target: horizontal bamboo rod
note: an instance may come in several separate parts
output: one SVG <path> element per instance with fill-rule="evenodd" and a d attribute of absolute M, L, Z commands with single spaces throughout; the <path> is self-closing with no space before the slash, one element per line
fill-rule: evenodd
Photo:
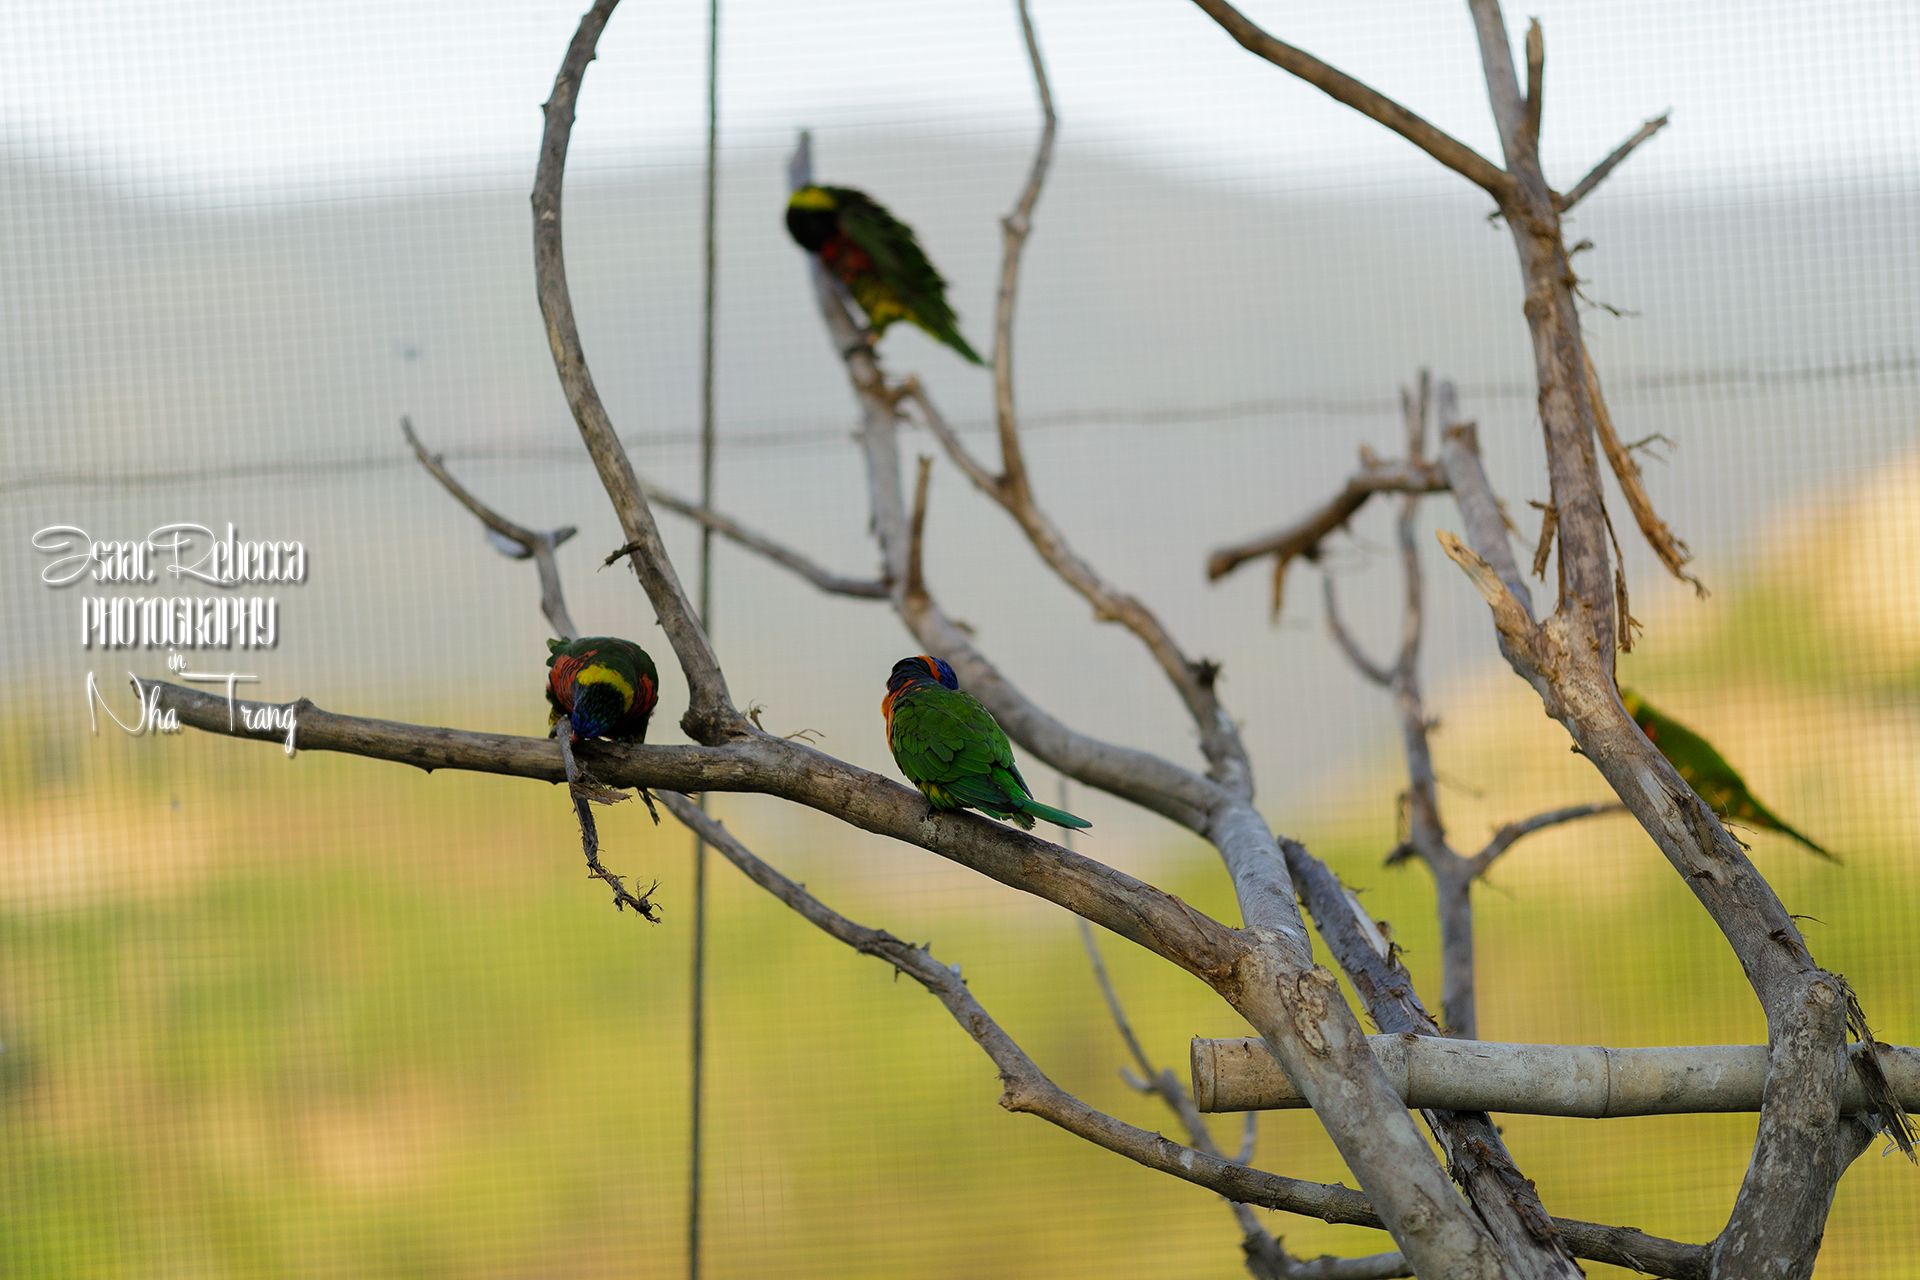
<path fill-rule="evenodd" d="M 1411 1108 L 1533 1114 L 1596 1118 L 1640 1115 L 1759 1111 L 1766 1068 L 1766 1046 L 1619 1048 L 1483 1042 L 1401 1034 L 1369 1036 L 1370 1047 L 1396 1090 Z M 1258 1038 L 1195 1039 L 1191 1047 L 1193 1092 L 1201 1112 L 1224 1112 L 1304 1108 L 1307 1103 Z M 1882 1045 L 1882 1060 L 1895 1093 L 1909 1110 L 1920 1111 L 1920 1049 Z M 1865 1098 L 1856 1075 L 1851 1072 L 1841 1091 L 1841 1114 L 1859 1114 Z"/>

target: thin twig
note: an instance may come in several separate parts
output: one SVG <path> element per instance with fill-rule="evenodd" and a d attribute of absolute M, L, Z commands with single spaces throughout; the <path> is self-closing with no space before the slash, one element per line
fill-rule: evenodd
<path fill-rule="evenodd" d="M 1224 1157 L 1188 1091 L 1171 1068 L 1157 1070 L 1137 1038 L 1111 980 L 1090 924 L 1082 918 L 1075 918 L 1081 939 L 1111 1017 L 1131 1055 L 1143 1074 L 1141 1079 L 1123 1071 L 1135 1088 L 1155 1094 L 1178 1116 L 1188 1133 L 1191 1146 L 1215 1159 Z M 1296 1275 L 1301 1262 L 1286 1253 L 1245 1203 L 1229 1202 L 1242 1233 L 1242 1248 L 1255 1275 L 1272 1274 L 1287 1278 Z M 1367 1273 L 1392 1277 L 1411 1273 L 1400 1254 L 1345 1261 L 1389 1267 Z M 1256 1113 L 1248 1112 L 1242 1151 L 1232 1163 L 1243 1166 L 1251 1162 Z"/>
<path fill-rule="evenodd" d="M 1078 930 L 1097 982 L 1114 1023 L 1134 1061 L 1148 1079 L 1154 1078 L 1158 1073 L 1137 1039 L 1113 986 L 1091 926 L 1082 918 L 1075 917 Z"/>
<path fill-rule="evenodd" d="M 1692 585 L 1699 599 L 1710 594 L 1699 578 L 1683 570 L 1692 557 L 1686 544 L 1676 537 L 1655 510 L 1645 489 L 1639 465 L 1619 439 L 1602 395 L 1597 372 L 1589 353 L 1584 360 L 1585 377 L 1594 409 L 1597 432 L 1605 453 L 1644 537 L 1673 576 Z"/>
<path fill-rule="evenodd" d="M 825 593 L 871 599 L 887 599 L 890 585 L 883 579 L 861 580 L 836 574 L 803 555 L 784 546 L 770 538 L 747 528 L 732 518 L 682 498 L 656 486 L 643 482 L 642 491 L 650 503 L 686 517 L 739 545 L 795 573 Z"/>
<path fill-rule="evenodd" d="M 921 455 L 918 460 L 918 467 L 913 508 L 909 528 L 909 542 L 905 594 L 910 601 L 925 601 L 928 597 L 923 568 L 923 549 L 924 527 L 927 510 L 930 477 L 933 461 L 931 456 Z"/>
<path fill-rule="evenodd" d="M 1022 252 L 1031 228 L 1031 215 L 1040 195 L 1052 157 L 1057 123 L 1045 67 L 1026 0 L 1016 2 L 1044 122 L 1026 185 L 1013 211 L 1003 219 L 1003 259 L 997 303 L 993 365 L 997 422 L 1003 461 L 1002 484 L 1012 493 L 1025 494 L 1029 485 L 1019 438 L 1012 379 L 1012 331 Z"/>
<path fill-rule="evenodd" d="M 567 610 L 554 557 L 555 549 L 578 532 L 572 525 L 543 533 L 537 533 L 510 521 L 482 502 L 455 479 L 445 467 L 441 456 L 429 452 L 415 434 L 409 418 L 402 416 L 401 428 L 416 457 L 453 497 L 478 518 L 491 531 L 519 547 L 524 555 L 534 559 L 542 587 L 542 610 L 557 634 L 566 639 L 577 638 L 579 633 Z"/>
<path fill-rule="evenodd" d="M 1469 859 L 1471 876 L 1476 878 L 1484 874 L 1489 867 L 1518 841 L 1528 835 L 1558 825 L 1598 815 L 1625 812 L 1627 807 L 1617 801 L 1575 805 L 1540 813 L 1523 820 L 1506 824 L 1498 830 L 1484 847 Z"/>
<path fill-rule="evenodd" d="M 649 922 L 659 923 L 649 896 L 659 887 L 657 881 L 637 897 L 626 889 L 623 878 L 607 870 L 599 861 L 597 828 L 591 810 L 591 801 L 603 799 L 596 792 L 602 789 L 590 781 L 585 781 L 573 755 L 570 728 L 563 720 L 556 734 L 570 795 L 579 821 L 583 852 L 591 876 L 600 879 L 611 887 L 616 910 L 630 907 Z"/>
<path fill-rule="evenodd" d="M 952 460 L 975 486 L 988 493 L 996 491 L 1001 480 L 974 457 L 950 426 L 933 402 L 916 376 L 910 374 L 900 386 L 901 399 L 912 401 L 919 407 L 924 423 L 940 442 Z"/>
<path fill-rule="evenodd" d="M 1664 113 L 1645 122 L 1642 127 L 1599 163 L 1568 192 L 1555 197 L 1555 205 L 1561 213 L 1569 211 L 1588 195 L 1621 163 L 1640 145 L 1650 139 L 1668 124 L 1670 113 Z"/>
<path fill-rule="evenodd" d="M 1243 543 L 1217 550 L 1208 558 L 1207 577 L 1216 581 L 1250 560 L 1269 555 L 1275 556 L 1272 616 L 1278 616 L 1284 573 L 1293 559 L 1302 557 L 1317 561 L 1322 540 L 1347 523 L 1374 494 L 1388 492 L 1414 493 L 1443 492 L 1449 487 L 1441 468 L 1423 463 L 1386 463 L 1367 459 L 1363 466 L 1327 504 L 1294 524 Z"/>
<path fill-rule="evenodd" d="M 1333 576 L 1326 573 L 1323 577 L 1323 592 L 1328 629 L 1344 654 L 1362 675 L 1372 683 L 1385 687 L 1392 681 L 1393 673 L 1370 659 L 1360 648 L 1342 623 L 1337 606 Z"/>
<path fill-rule="evenodd" d="M 1539 20 L 1530 19 L 1525 48 L 1527 68 L 1527 93 L 1522 127 L 1527 144 L 1537 146 L 1541 128 L 1544 64 L 1545 58 L 1543 33 Z"/>
<path fill-rule="evenodd" d="M 1395 132 L 1440 162 L 1500 199 L 1513 185 L 1513 179 L 1494 163 L 1398 103 L 1309 54 L 1270 35 L 1223 0 L 1195 0 L 1198 5 L 1245 48 Z"/>
<path fill-rule="evenodd" d="M 1532 574 L 1544 582 L 1544 571 L 1549 562 L 1557 523 L 1557 509 L 1550 504 L 1529 500 L 1529 504 L 1541 512 L 1541 526 L 1531 567 Z"/>
<path fill-rule="evenodd" d="M 1094 608 L 1096 620 L 1121 622 L 1142 641 L 1183 700 L 1198 729 L 1211 780 L 1243 799 L 1251 799 L 1251 768 L 1237 725 L 1221 706 L 1213 688 L 1218 665 L 1189 659 L 1156 615 L 1135 597 L 1112 588 L 1071 546 L 1034 500 L 1021 455 L 1011 387 L 1010 323 L 1019 280 L 1019 257 L 1048 166 L 1056 124 L 1037 39 L 1022 0 L 1023 33 L 1046 120 L 1029 178 L 1009 223 L 1004 249 L 996 342 L 997 415 L 1001 437 L 1003 477 L 992 478 L 968 459 L 951 432 L 935 428 L 959 466 L 1022 527 L 1038 556 Z M 931 424 L 942 419 L 924 389 L 914 384 L 912 393 Z"/>

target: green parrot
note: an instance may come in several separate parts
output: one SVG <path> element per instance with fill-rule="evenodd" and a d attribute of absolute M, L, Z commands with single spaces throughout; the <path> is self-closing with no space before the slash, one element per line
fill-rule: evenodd
<path fill-rule="evenodd" d="M 901 659 L 893 668 L 882 705 L 890 748 L 902 773 L 919 788 L 936 810 L 972 808 L 1030 831 L 1037 817 L 1066 828 L 1086 829 L 1089 821 L 1035 801 L 1015 764 L 1007 737 L 983 705 L 959 688 L 953 668 L 943 660 L 923 655 Z"/>
<path fill-rule="evenodd" d="M 1743 779 L 1709 742 L 1682 725 L 1652 708 L 1634 690 L 1620 689 L 1623 706 L 1643 732 L 1711 809 L 1721 816 L 1759 829 L 1778 831 L 1802 843 L 1819 856 L 1838 862 L 1837 857 L 1778 818 L 1753 796 Z"/>
<path fill-rule="evenodd" d="M 985 363 L 958 332 L 957 318 L 945 298 L 946 282 L 928 260 L 912 230 L 876 201 L 855 189 L 808 185 L 791 194 L 785 221 L 793 239 L 845 284 L 866 315 L 871 339 L 877 340 L 894 321 L 908 320 L 976 365 Z"/>
<path fill-rule="evenodd" d="M 633 642 L 611 636 L 549 640 L 547 700 L 551 706 L 549 736 L 556 736 L 563 721 L 569 726 L 569 744 L 601 737 L 623 743 L 643 743 L 649 721 L 658 700 L 659 676 L 650 655 Z M 653 798 L 645 788 L 638 789 L 656 825 L 660 822 Z"/>

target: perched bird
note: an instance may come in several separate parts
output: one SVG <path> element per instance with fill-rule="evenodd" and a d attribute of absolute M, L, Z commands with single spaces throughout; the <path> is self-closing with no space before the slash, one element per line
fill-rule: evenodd
<path fill-rule="evenodd" d="M 1743 779 L 1710 743 L 1689 729 L 1652 708 L 1636 692 L 1622 688 L 1622 703 L 1637 725 L 1709 807 L 1723 817 L 1760 829 L 1778 831 L 1800 842 L 1820 856 L 1838 862 L 1837 857 L 1778 818 L 1753 796 Z"/>
<path fill-rule="evenodd" d="M 629 641 L 611 637 L 584 637 L 572 640 L 549 639 L 547 698 L 551 707 L 549 736 L 555 736 L 563 720 L 571 727 L 571 743 L 596 738 L 632 743 L 643 742 L 649 720 L 658 700 L 658 672 L 652 659 L 643 649 Z M 660 821 L 651 796 L 643 788 L 641 794 L 656 822 Z"/>
<path fill-rule="evenodd" d="M 959 333 L 956 317 L 945 299 L 946 283 L 926 257 L 912 231 L 875 200 L 855 189 L 809 185 L 793 192 L 786 211 L 786 225 L 794 240 L 846 285 L 866 315 L 871 338 L 877 340 L 891 323 L 906 319 L 975 364 L 985 363 Z"/>
<path fill-rule="evenodd" d="M 1007 737 L 983 705 L 960 689 L 953 669 L 945 660 L 923 655 L 901 659 L 893 668 L 881 706 L 890 748 L 902 773 L 919 788 L 936 810 L 972 808 L 1030 831 L 1037 816 L 1062 827 L 1081 829 L 1091 826 L 1086 820 L 1035 801 L 1015 764 Z"/>
<path fill-rule="evenodd" d="M 602 738 L 623 742 L 642 742 L 658 697 L 658 673 L 652 658 L 633 642 L 611 637 L 585 637 L 573 640 L 549 639 L 549 675 L 547 695 L 551 708 L 549 737 L 563 718 L 571 723 L 574 741 Z"/>

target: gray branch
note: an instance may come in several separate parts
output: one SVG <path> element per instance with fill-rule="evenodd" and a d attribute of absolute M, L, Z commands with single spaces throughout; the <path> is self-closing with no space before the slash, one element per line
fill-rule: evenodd
<path fill-rule="evenodd" d="M 1329 96 L 1380 123 L 1498 198 L 1513 184 L 1510 176 L 1477 152 L 1388 97 L 1297 48 L 1271 36 L 1223 0 L 1195 0 L 1199 6 L 1247 50 L 1320 89 Z"/>
<path fill-rule="evenodd" d="M 680 662 L 690 693 L 690 702 L 681 727 L 698 742 L 752 731 L 731 701 L 724 676 L 667 555 L 632 464 L 613 427 L 595 387 L 578 334 L 566 278 L 561 213 L 565 162 L 579 89 L 599 37 L 618 0 L 596 0 L 576 30 L 543 110 L 545 123 L 532 198 L 534 263 L 537 294 L 559 382 L 632 552 L 633 565 Z"/>
<path fill-rule="evenodd" d="M 1502 826 L 1482 849 L 1470 858 L 1472 876 L 1478 878 L 1501 856 L 1523 837 L 1554 826 L 1594 816 L 1625 812 L 1627 807 L 1615 801 L 1589 803 L 1551 810 Z"/>
<path fill-rule="evenodd" d="M 992 361 L 995 386 L 996 419 L 1000 437 L 1004 471 L 1002 482 L 1011 492 L 1026 494 L 1029 484 L 1019 441 L 1012 376 L 1012 334 L 1022 252 L 1031 228 L 1032 214 L 1041 193 L 1053 153 L 1057 122 L 1043 59 L 1026 0 L 1016 2 L 1044 125 L 1026 184 L 1012 212 L 1002 220 L 1003 258 L 996 308 L 995 338 Z"/>
<path fill-rule="evenodd" d="M 692 520 L 737 544 L 797 574 L 825 593 L 871 599 L 887 599 L 890 585 L 883 579 L 855 579 L 836 574 L 800 553 L 746 527 L 730 517 L 679 497 L 666 490 L 643 482 L 641 490 L 649 502 Z"/>
<path fill-rule="evenodd" d="M 1413 1265 L 1438 1274 L 1492 1278 L 1502 1273 L 1499 1252 L 1477 1218 L 1463 1205 L 1364 1046 L 1364 1036 L 1331 975 L 1316 964 L 1274 837 L 1253 803 L 1252 779 L 1236 727 L 1212 694 L 1213 668 L 1185 662 L 1148 611 L 1114 610 L 1140 633 L 1194 714 L 1212 771 L 1203 779 L 1146 753 L 1108 747 L 1064 728 L 1011 687 L 927 594 L 909 597 L 903 588 L 909 539 L 897 441 L 897 394 L 887 387 L 871 347 L 862 342 L 837 292 L 821 283 L 815 294 L 860 404 L 874 528 L 895 589 L 894 606 L 919 641 L 954 666 L 963 684 L 1021 746 L 1069 776 L 1175 818 L 1216 845 L 1227 867 L 1246 926 L 1237 937 L 1246 948 L 1231 967 L 1207 981 L 1265 1037 L 1276 1056 L 1316 1099 L 1318 1116 Z M 1109 589 L 1057 539 L 1030 502 L 1008 506 L 1044 559 L 1088 598 L 1098 601 Z M 789 178 L 805 176 L 798 157 Z"/>
<path fill-rule="evenodd" d="M 1642 127 L 1599 163 L 1568 192 L 1556 198 L 1556 205 L 1561 212 L 1569 211 L 1589 194 L 1640 145 L 1650 139 L 1669 123 L 1669 113 L 1665 113 L 1645 122 Z"/>
<path fill-rule="evenodd" d="M 1347 481 L 1342 491 L 1321 508 L 1292 525 L 1248 541 L 1214 551 L 1208 560 L 1207 578 L 1217 581 L 1248 561 L 1267 555 L 1275 556 L 1272 614 L 1278 615 L 1281 599 L 1281 586 L 1287 566 L 1296 558 L 1318 560 L 1322 541 L 1347 523 L 1375 493 L 1391 492 L 1412 493 L 1445 492 L 1449 482 L 1439 468 L 1417 461 L 1398 463 L 1381 462 L 1363 454 L 1362 469 Z"/>
<path fill-rule="evenodd" d="M 1732 1045 L 1624 1048 L 1468 1041 L 1414 1032 L 1369 1036 L 1370 1046 L 1405 1103 L 1413 1108 L 1482 1111 L 1595 1119 L 1633 1116 L 1757 1112 L 1761 1107 L 1768 1064 L 1766 1045 Z M 1305 1100 L 1256 1037 L 1191 1040 L 1191 1068 L 1196 1106 L 1209 1113 L 1304 1108 Z M 1920 1112 L 1920 1049 L 1881 1045 L 1890 1084 L 1904 1108 Z M 1873 1115 L 1878 1104 L 1856 1075 L 1843 1086 L 1838 1102 L 1842 1115 Z M 1857 1064 L 1869 1053 L 1865 1045 L 1854 1045 L 1848 1055 Z"/>
<path fill-rule="evenodd" d="M 1383 687 L 1390 685 L 1393 678 L 1393 671 L 1374 662 L 1359 646 L 1342 622 L 1338 611 L 1333 576 L 1323 574 L 1323 596 L 1328 627 L 1331 634 L 1351 664 L 1370 682 Z"/>
<path fill-rule="evenodd" d="M 1123 1074 L 1139 1090 L 1156 1094 L 1181 1121 L 1194 1148 L 1217 1158 L 1224 1158 L 1191 1097 L 1171 1068 L 1157 1070 L 1136 1036 L 1105 965 L 1090 924 L 1078 917 L 1075 922 L 1099 987 L 1115 1025 L 1132 1057 L 1141 1070 L 1142 1078 L 1134 1078 L 1123 1069 Z M 1300 1261 L 1291 1257 L 1271 1235 L 1247 1205 L 1229 1202 L 1242 1233 L 1242 1245 L 1250 1272 L 1259 1280 L 1277 1280 L 1295 1275 Z M 1341 1260 L 1352 1263 L 1376 1263 L 1393 1268 L 1376 1273 L 1386 1276 L 1411 1275 L 1402 1255 L 1397 1253 L 1370 1259 Z M 1243 1165 L 1250 1163 L 1250 1151 L 1232 1162 Z M 1248 1113 L 1248 1132 L 1250 1140 L 1256 1117 Z"/>
<path fill-rule="evenodd" d="M 440 455 L 429 453 L 416 435 L 408 418 L 402 417 L 401 428 L 418 460 L 452 495 L 490 530 L 519 547 L 526 557 L 534 558 L 542 589 L 541 610 L 558 636 L 571 639 L 580 635 L 567 610 L 554 557 L 555 548 L 577 534 L 575 527 L 568 526 L 548 532 L 535 532 L 507 520 L 473 495 L 447 471 Z"/>
<path fill-rule="evenodd" d="M 1450 1167 L 1502 1249 L 1512 1276 L 1559 1280 L 1577 1280 L 1581 1273 L 1531 1183 L 1519 1173 L 1486 1111 L 1424 1111 L 1427 1123 L 1448 1157 Z M 1410 979 L 1332 872 L 1291 840 L 1284 844 L 1290 870 L 1332 955 L 1349 976 L 1376 1024 L 1385 1032 L 1421 1035 L 1434 1029 L 1432 1020 L 1414 992 Z"/>
<path fill-rule="evenodd" d="M 822 931 L 859 952 L 882 959 L 932 993 L 997 1066 L 1004 1086 L 1002 1105 L 1011 1110 L 1028 1112 L 1077 1134 L 1090 1122 L 1112 1141 L 1100 1144 L 1136 1160 L 1142 1152 L 1161 1156 L 1167 1141 L 1096 1111 L 1055 1085 L 979 1003 L 955 970 L 934 959 L 926 947 L 916 947 L 884 931 L 869 928 L 838 914 L 752 853 L 718 822 L 685 796 L 668 791 L 661 798 L 674 815 L 763 889 Z M 1398 1253 L 1374 1258 L 1334 1260 L 1347 1269 L 1301 1272 L 1290 1267 L 1276 1274 L 1289 1278 L 1304 1274 L 1362 1280 L 1411 1275 Z M 1185 1107 L 1176 1105 L 1195 1140 L 1194 1152 L 1217 1166 L 1226 1165 L 1193 1105 L 1170 1072 L 1163 1073 L 1173 1093 L 1162 1093 L 1173 1106 L 1175 1094 Z M 1273 1251 L 1278 1247 L 1244 1204 L 1235 1201 L 1251 1254 L 1260 1240 Z M 1323 1192 L 1327 1189 L 1276 1177 L 1272 1180 L 1283 1193 L 1295 1186 Z M 1206 1169 L 1189 1180 L 1208 1185 Z M 1146 1061 L 1128 1031 L 1128 1038 L 1142 1064 Z M 1090 927 L 1081 919 L 1080 926 L 1091 947 Z M 1103 987 L 1114 1001 L 1101 967 Z"/>

